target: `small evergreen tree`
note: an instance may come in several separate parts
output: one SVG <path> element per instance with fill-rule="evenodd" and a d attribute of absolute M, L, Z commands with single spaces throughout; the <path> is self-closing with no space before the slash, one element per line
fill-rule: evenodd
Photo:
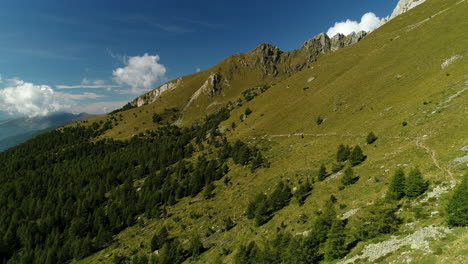
<path fill-rule="evenodd" d="M 326 261 L 332 261 L 336 259 L 339 259 L 345 256 L 347 252 L 345 245 L 346 236 L 344 224 L 341 220 L 335 219 L 332 224 L 329 232 L 328 233 L 328 238 L 325 244 L 324 253 Z"/>
<path fill-rule="evenodd" d="M 405 175 L 403 169 L 399 168 L 394 174 L 386 196 L 388 199 L 393 200 L 399 200 L 404 197 L 405 193 L 405 180 L 406 182 Z"/>
<path fill-rule="evenodd" d="M 468 226 L 468 174 L 465 175 L 462 182 L 455 190 L 452 196 L 449 201 L 447 208 L 448 218 L 448 224 L 452 226 Z"/>
<path fill-rule="evenodd" d="M 337 161 L 339 162 L 343 162 L 347 160 L 348 160 L 350 153 L 350 148 L 347 146 L 342 145 L 344 144 L 340 144 L 337 151 Z"/>
<path fill-rule="evenodd" d="M 366 157 L 363 154 L 362 150 L 359 145 L 356 145 L 351 152 L 351 153 L 349 156 L 349 160 L 352 166 L 355 166 L 360 164 L 364 161 Z"/>
<path fill-rule="evenodd" d="M 312 233 L 311 236 L 315 237 L 320 243 L 325 242 L 328 233 L 331 227 L 331 225 L 336 218 L 336 212 L 334 206 L 334 202 L 330 200 L 328 200 L 322 212 L 316 219 L 313 225 Z"/>
<path fill-rule="evenodd" d="M 205 249 L 198 235 L 196 235 L 196 236 L 192 238 L 189 249 L 189 253 L 192 257 L 196 257 L 200 255 Z"/>
<path fill-rule="evenodd" d="M 367 137 L 366 140 L 367 144 L 370 144 L 368 145 L 372 144 L 378 139 L 373 132 L 370 132 Z"/>
<path fill-rule="evenodd" d="M 344 174 L 342 180 L 342 184 L 345 185 L 350 185 L 354 183 L 354 173 L 351 166 L 347 166 L 347 167 L 344 172 Z"/>
<path fill-rule="evenodd" d="M 169 236 L 166 226 L 162 227 L 160 231 L 153 236 L 151 240 L 151 250 L 157 250 L 162 248 L 164 244 L 168 241 L 168 236 Z"/>
<path fill-rule="evenodd" d="M 428 186 L 426 181 L 425 182 L 419 169 L 415 168 L 410 171 L 410 172 L 407 179 L 405 187 L 405 195 L 409 197 L 410 198 L 414 198 L 422 194 L 426 191 Z"/>
<path fill-rule="evenodd" d="M 153 122 L 157 124 L 159 124 L 162 120 L 162 118 L 159 114 L 155 113 L 154 113 L 152 117 Z"/>
<path fill-rule="evenodd" d="M 324 120 L 319 116 L 318 116 L 316 120 L 316 124 L 319 125 L 321 125 L 322 124 Z"/>
<path fill-rule="evenodd" d="M 269 212 L 269 207 L 268 202 L 266 199 L 258 204 L 258 206 L 255 212 L 255 224 L 256 226 L 260 226 L 264 224 L 269 218 L 270 217 Z"/>
<path fill-rule="evenodd" d="M 323 163 L 319 169 L 318 174 L 318 180 L 321 181 L 322 181 L 328 177 L 328 173 L 324 164 Z"/>
<path fill-rule="evenodd" d="M 214 186 L 213 182 L 209 182 L 205 187 L 203 194 L 205 199 L 209 199 L 213 197 L 213 193 L 212 193 L 215 189 L 215 184 Z"/>

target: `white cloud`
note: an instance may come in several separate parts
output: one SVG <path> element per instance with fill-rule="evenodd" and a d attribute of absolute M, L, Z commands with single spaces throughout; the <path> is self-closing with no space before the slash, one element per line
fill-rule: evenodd
<path fill-rule="evenodd" d="M 0 73 L 0 83 L 3 83 L 2 75 Z"/>
<path fill-rule="evenodd" d="M 108 90 L 112 88 L 120 87 L 120 85 L 70 85 L 72 86 L 66 85 L 56 85 L 56 88 L 59 89 L 108 89 Z"/>
<path fill-rule="evenodd" d="M 80 85 L 56 85 L 57 90 L 58 89 L 105 89 L 109 90 L 113 88 L 120 87 L 120 85 L 112 85 L 106 84 L 106 80 L 94 80 L 92 81 L 86 78 L 83 78 Z"/>
<path fill-rule="evenodd" d="M 371 12 L 370 12 L 363 15 L 360 22 L 349 20 L 349 19 L 344 22 L 336 22 L 335 25 L 328 30 L 327 34 L 330 38 L 338 34 L 342 34 L 347 35 L 353 32 L 365 31 L 368 32 L 372 31 L 377 28 L 378 28 L 381 22 L 381 19 Z"/>
<path fill-rule="evenodd" d="M 78 106 L 73 107 L 72 110 L 74 113 L 80 113 L 84 112 L 92 114 L 105 114 L 110 112 L 123 106 L 129 102 L 125 101 L 117 101 L 115 102 L 99 102 L 86 105 Z"/>
<path fill-rule="evenodd" d="M 51 87 L 47 85 L 35 85 L 32 83 L 28 83 L 18 79 L 8 79 L 6 87 L 0 90 L 0 110 L 14 114 L 26 115 L 31 117 L 38 116 L 43 116 L 53 112 L 61 111 L 69 108 L 69 105 L 53 91 Z"/>
<path fill-rule="evenodd" d="M 86 92 L 82 94 L 72 94 L 66 93 L 56 92 L 57 97 L 72 100 L 78 100 L 91 99 L 95 99 L 99 98 L 104 97 L 103 95 L 99 95 L 95 93 Z"/>
<path fill-rule="evenodd" d="M 157 63 L 160 59 L 159 55 L 151 55 L 145 54 L 142 56 L 137 56 L 128 58 L 125 63 L 126 67 L 122 68 L 118 68 L 113 71 L 114 80 L 119 84 L 130 85 L 132 93 L 137 94 L 151 89 L 155 83 L 165 77 L 166 69 L 164 65 Z"/>
<path fill-rule="evenodd" d="M 197 73 L 201 71 L 200 67 L 199 69 L 198 67 L 196 70 Z"/>

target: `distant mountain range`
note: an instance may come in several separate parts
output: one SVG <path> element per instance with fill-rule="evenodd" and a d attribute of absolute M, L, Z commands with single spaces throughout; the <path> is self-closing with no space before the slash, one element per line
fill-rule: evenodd
<path fill-rule="evenodd" d="M 50 115 L 30 118 L 26 117 L 4 120 L 0 121 L 0 152 L 19 144 L 37 135 L 50 130 L 56 127 L 77 121 L 91 118 L 95 116 L 86 113 L 76 114 L 62 112 L 58 113 L 54 113 Z"/>

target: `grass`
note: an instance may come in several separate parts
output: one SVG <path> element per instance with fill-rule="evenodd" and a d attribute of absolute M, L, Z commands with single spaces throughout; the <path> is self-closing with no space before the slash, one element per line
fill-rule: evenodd
<path fill-rule="evenodd" d="M 188 124 L 230 101 L 235 101 L 245 89 L 266 84 L 274 84 L 271 88 L 232 112 L 230 118 L 221 125 L 229 128 L 234 121 L 238 127 L 228 133 L 230 141 L 240 138 L 265 148 L 272 167 L 252 173 L 247 169 L 232 165 L 228 176 L 232 182 L 226 186 L 222 180 L 216 183 L 215 197 L 206 201 L 200 195 L 194 198 L 185 198 L 176 205 L 167 208 L 169 217 L 160 221 L 148 220 L 144 227 L 134 226 L 119 234 L 111 246 L 79 263 L 110 263 L 109 253 L 130 255 L 137 251 L 148 252 L 148 243 L 154 232 L 162 225 L 169 226 L 171 235 L 185 238 L 196 232 L 204 238 L 221 229 L 224 217 L 230 216 L 236 224 L 234 228 L 205 241 L 205 245 L 216 245 L 201 256 L 198 263 L 212 263 L 222 255 L 224 250 L 235 252 L 238 246 L 252 240 L 259 241 L 272 238 L 281 226 L 293 234 L 308 230 L 317 212 L 332 193 L 345 208 L 336 210 L 340 215 L 352 209 L 364 207 L 384 195 L 393 172 L 399 167 L 404 167 L 407 173 L 411 167 L 417 166 L 431 183 L 451 181 L 445 170 L 453 170 L 456 180 L 466 169 L 466 165 L 454 166 L 451 161 L 465 153 L 459 150 L 468 144 L 467 91 L 447 104 L 443 104 L 448 98 L 465 87 L 468 80 L 468 55 L 442 71 L 440 64 L 455 54 L 468 54 L 468 40 L 466 33 L 468 4 L 464 2 L 455 6 L 456 0 L 430 0 L 412 11 L 397 18 L 375 31 L 358 44 L 320 57 L 313 67 L 304 69 L 288 78 L 284 76 L 263 78 L 261 72 L 239 67 L 239 59 L 251 59 L 246 55 L 235 55 L 203 73 L 183 77 L 183 86 L 165 94 L 154 103 L 122 112 L 122 122 L 103 136 L 123 139 L 156 127 L 151 118 L 153 113 L 161 113 L 166 108 L 184 108 L 189 98 L 205 81 L 213 71 L 229 77 L 229 86 L 225 85 L 222 94 L 212 98 L 203 95 L 184 111 L 183 124 Z M 271 192 L 277 182 L 284 180 L 294 187 L 301 181 L 311 178 L 323 162 L 329 169 L 334 161 L 337 147 L 340 143 L 351 145 L 359 144 L 368 157 L 366 161 L 354 169 L 360 180 L 339 192 L 340 178 L 317 183 L 302 207 L 294 202 L 276 213 L 270 221 L 261 227 L 255 228 L 252 220 L 247 220 L 243 215 L 249 200 L 259 192 Z M 432 256 L 418 252 L 412 255 L 416 263 L 434 263 L 446 258 L 455 263 L 468 254 L 465 247 L 468 237 L 465 229 L 456 229 L 447 241 L 433 242 L 442 250 L 441 254 Z M 416 145 L 415 137 L 425 137 L 421 141 L 433 151 L 443 170 L 436 167 L 429 153 Z M 445 224 L 440 215 L 420 220 L 419 226 L 430 224 Z M 424 213 L 440 209 L 440 201 L 431 201 L 423 207 Z M 374 132 L 379 139 L 372 145 L 367 145 L 364 140 L 369 132 Z M 431 19 L 409 32 L 405 28 L 431 16 Z M 248 107 L 253 111 L 243 123 L 238 120 Z M 311 136 L 270 137 L 274 135 L 287 135 L 293 133 L 303 133 Z M 409 210 L 401 215 L 408 219 L 414 219 L 415 213 Z M 232 263 L 233 253 L 224 258 L 224 263 Z M 315 124 L 318 115 L 325 121 L 319 126 Z M 396 259 L 396 254 L 381 260 L 387 262 Z M 439 15 L 433 15 L 444 8 L 451 8 Z M 409 122 L 405 128 L 400 124 L 404 121 Z"/>

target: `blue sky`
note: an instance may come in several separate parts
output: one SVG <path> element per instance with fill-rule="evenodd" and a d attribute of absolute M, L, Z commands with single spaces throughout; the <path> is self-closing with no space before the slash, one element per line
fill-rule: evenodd
<path fill-rule="evenodd" d="M 67 104 L 71 111 L 103 112 L 132 99 L 149 87 L 153 88 L 171 79 L 211 67 L 229 55 L 248 51 L 264 41 L 287 51 L 300 47 L 303 42 L 321 32 L 325 32 L 337 22 L 349 19 L 359 21 L 365 12 L 373 12 L 380 18 L 390 14 L 398 1 L 380 0 L 292 1 L 218 1 L 205 0 L 197 1 L 133 1 L 103 0 L 59 1 L 51 0 L 31 1 L 11 0 L 2 2 L 0 11 L 0 118 L 5 118 L 9 112 L 15 115 L 33 115 L 52 104 L 45 112 L 57 110 Z M 154 76 L 145 82 L 120 76 L 115 72 L 120 67 L 123 73 L 133 74 L 141 64 L 150 65 Z M 34 97 L 37 89 L 43 94 L 28 103 L 28 97 Z M 63 101 L 46 101 L 51 94 Z M 131 57 L 136 57 L 132 67 Z M 12 105 L 19 102 L 24 105 Z M 59 89 L 65 87 L 74 89 Z"/>

